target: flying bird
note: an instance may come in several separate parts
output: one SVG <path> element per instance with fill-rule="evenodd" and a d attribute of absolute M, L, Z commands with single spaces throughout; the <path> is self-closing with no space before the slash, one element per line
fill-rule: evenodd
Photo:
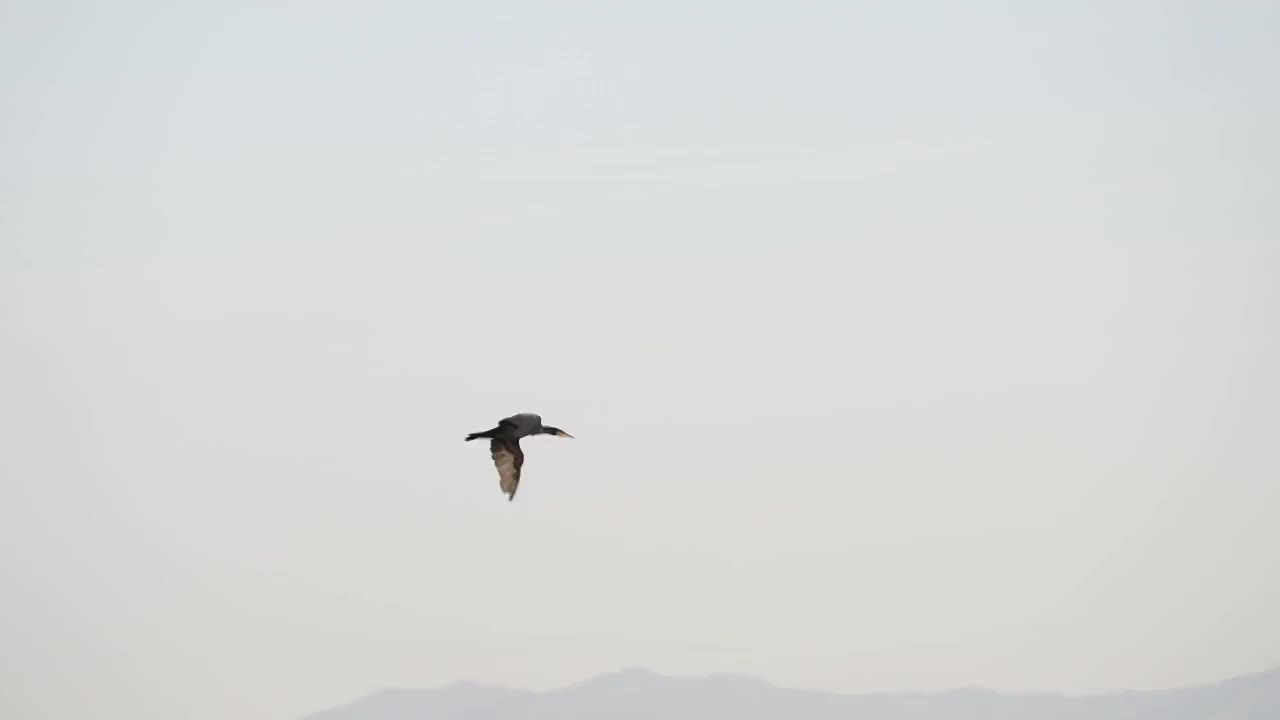
<path fill-rule="evenodd" d="M 524 454 L 519 443 L 520 438 L 532 435 L 546 434 L 569 438 L 574 437 L 558 428 L 544 425 L 539 415 L 529 413 L 521 413 L 506 418 L 500 421 L 497 427 L 486 431 L 472 433 L 466 436 L 466 441 L 482 438 L 490 438 L 490 451 L 500 478 L 500 487 L 503 492 L 508 494 L 509 501 L 513 500 L 521 477 L 521 471 L 524 461 Z"/>

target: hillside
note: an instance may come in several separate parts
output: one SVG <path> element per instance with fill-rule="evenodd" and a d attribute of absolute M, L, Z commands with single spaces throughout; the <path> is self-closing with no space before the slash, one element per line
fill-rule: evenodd
<path fill-rule="evenodd" d="M 1280 670 L 1239 677 L 1212 685 L 1151 692 L 1126 692 L 1076 696 L 1053 694 L 1021 694 L 972 689 L 932 693 L 854 695 L 780 688 L 746 676 L 668 677 L 646 670 L 628 669 L 543 693 L 466 683 L 435 689 L 386 689 L 350 704 L 308 716 L 305 720 L 554 720 L 644 719 L 681 720 L 728 718 L 735 720 L 1277 720 L 1280 716 Z"/>

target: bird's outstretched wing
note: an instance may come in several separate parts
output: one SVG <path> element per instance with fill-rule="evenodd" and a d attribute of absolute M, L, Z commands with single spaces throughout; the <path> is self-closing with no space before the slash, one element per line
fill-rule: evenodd
<path fill-rule="evenodd" d="M 501 490 L 509 495 L 509 501 L 513 500 L 519 483 L 524 456 L 517 439 L 493 438 L 490 445 L 492 457 L 499 474 Z"/>
<path fill-rule="evenodd" d="M 529 413 L 521 413 L 503 419 L 499 423 L 499 427 L 506 428 L 517 438 L 523 437 L 532 434 L 541 427 L 541 418 L 537 414 Z"/>

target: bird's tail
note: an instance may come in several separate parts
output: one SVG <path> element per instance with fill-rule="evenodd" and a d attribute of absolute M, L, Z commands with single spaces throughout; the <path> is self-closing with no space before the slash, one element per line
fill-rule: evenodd
<path fill-rule="evenodd" d="M 493 438 L 497 428 L 491 430 L 479 432 L 471 433 L 466 436 L 465 440 L 470 441 L 481 438 Z"/>

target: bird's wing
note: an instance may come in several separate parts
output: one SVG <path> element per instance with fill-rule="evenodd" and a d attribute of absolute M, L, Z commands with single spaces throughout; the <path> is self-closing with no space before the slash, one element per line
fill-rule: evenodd
<path fill-rule="evenodd" d="M 509 500 L 513 500 L 519 483 L 524 456 L 517 439 L 493 438 L 491 442 L 491 454 L 500 477 L 500 489 L 509 496 Z"/>
<path fill-rule="evenodd" d="M 542 426 L 541 420 L 540 416 L 530 413 L 521 413 L 503 419 L 499 424 L 500 427 L 509 427 L 516 437 L 523 437 L 533 433 Z"/>

